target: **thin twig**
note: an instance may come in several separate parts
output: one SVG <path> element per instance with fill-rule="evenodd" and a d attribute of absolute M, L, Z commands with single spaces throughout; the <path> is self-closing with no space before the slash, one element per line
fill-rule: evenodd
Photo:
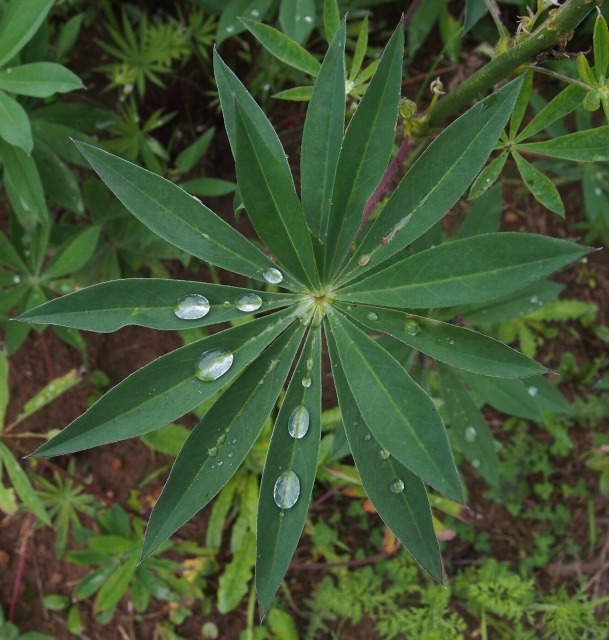
<path fill-rule="evenodd" d="M 14 622 L 16 614 L 17 605 L 19 598 L 25 565 L 27 550 L 32 531 L 35 518 L 32 513 L 28 513 L 25 520 L 20 533 L 21 543 L 18 553 L 18 562 L 13 584 L 12 593 L 9 608 L 8 618 L 10 622 Z"/>
<path fill-rule="evenodd" d="M 383 552 L 361 559 L 340 562 L 320 563 L 291 563 L 288 570 L 305 571 L 322 571 L 334 568 L 350 568 L 364 566 L 378 562 L 392 557 L 402 547 L 398 546 L 394 550 L 387 552 Z"/>

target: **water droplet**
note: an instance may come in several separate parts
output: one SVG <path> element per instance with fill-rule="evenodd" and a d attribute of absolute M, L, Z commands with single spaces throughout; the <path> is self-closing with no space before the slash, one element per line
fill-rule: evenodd
<path fill-rule="evenodd" d="M 379 320 L 378 319 L 378 314 L 372 311 L 367 314 L 367 319 L 373 321 Z"/>
<path fill-rule="evenodd" d="M 306 388 L 308 388 L 311 386 L 312 382 L 311 378 L 307 376 L 302 378 L 302 386 Z"/>
<path fill-rule="evenodd" d="M 532 387 L 528 387 L 528 392 L 531 397 L 535 397 L 538 393 L 538 388 L 534 386 L 530 386 Z"/>
<path fill-rule="evenodd" d="M 357 261 L 359 266 L 366 266 L 369 262 L 371 257 L 370 254 L 365 254 L 361 256 L 360 256 Z"/>
<path fill-rule="evenodd" d="M 209 449 L 208 450 L 207 454 L 208 452 L 209 457 L 216 457 L 218 454 L 218 449 L 217 447 L 213 447 Z"/>
<path fill-rule="evenodd" d="M 384 448 L 380 448 L 377 453 L 378 457 L 381 459 L 385 460 L 389 458 L 390 457 L 390 453 L 385 449 Z"/>
<path fill-rule="evenodd" d="M 229 33 L 233 33 L 235 28 L 234 27 L 233 25 L 230 25 L 226 26 L 226 32 Z"/>
<path fill-rule="evenodd" d="M 304 17 L 304 21 L 308 23 L 312 23 L 313 21 L 313 17 L 308 15 Z"/>
<path fill-rule="evenodd" d="M 419 325 L 416 321 L 412 320 L 407 320 L 405 325 L 405 329 L 406 333 L 412 336 L 413 336 L 417 335 L 420 330 L 420 326 Z"/>
<path fill-rule="evenodd" d="M 394 493 L 400 493 L 404 491 L 404 486 L 405 488 L 404 482 L 400 479 L 395 479 L 391 484 L 391 491 Z"/>
<path fill-rule="evenodd" d="M 265 281 L 271 284 L 278 284 L 282 282 L 283 278 L 282 273 L 278 269 L 274 268 L 270 268 L 263 272 L 263 277 Z"/>
<path fill-rule="evenodd" d="M 259 17 L 260 13 L 258 9 L 252 9 L 250 13 L 253 17 Z"/>
<path fill-rule="evenodd" d="M 226 439 L 226 434 L 221 434 L 218 438 L 217 440 L 217 444 L 220 445 L 224 444 L 224 443 Z"/>
<path fill-rule="evenodd" d="M 223 465 L 223 461 L 218 461 L 217 466 L 218 464 L 218 468 L 219 467 Z"/>
<path fill-rule="evenodd" d="M 472 443 L 475 441 L 477 437 L 477 433 L 475 427 L 474 427 L 470 425 L 465 430 L 465 439 L 467 442 Z"/>
<path fill-rule="evenodd" d="M 225 308 L 229 308 L 231 305 L 230 301 L 227 300 L 223 302 L 223 307 Z"/>
<path fill-rule="evenodd" d="M 280 360 L 275 358 L 270 361 L 267 371 L 270 372 L 274 371 L 278 366 L 280 364 Z"/>
<path fill-rule="evenodd" d="M 369 433 L 365 435 L 364 438 L 365 441 L 370 441 L 371 437 L 371 436 Z M 355 424 L 357 424 L 356 422 Z"/>
<path fill-rule="evenodd" d="M 306 362 L 306 367 L 307 371 L 311 371 L 312 370 L 314 366 L 314 362 L 313 358 L 308 358 Z"/>
<path fill-rule="evenodd" d="M 212 349 L 203 353 L 200 359 L 195 373 L 196 377 L 206 382 L 215 381 L 229 370 L 232 365 L 234 357 L 232 353 L 226 349 Z"/>
<path fill-rule="evenodd" d="M 232 458 L 234 454 L 232 453 L 234 452 L 229 452 L 228 454 L 228 458 Z"/>
<path fill-rule="evenodd" d="M 306 407 L 299 405 L 292 412 L 288 421 L 288 431 L 291 436 L 296 439 L 300 439 L 304 437 L 309 429 L 310 415 Z"/>
<path fill-rule="evenodd" d="M 595 195 L 600 197 L 602 194 L 602 189 L 600 187 L 596 187 L 594 190 Z"/>
<path fill-rule="evenodd" d="M 451 346 L 455 344 L 455 340 L 451 340 L 453 339 L 449 340 L 449 345 L 451 345 Z"/>
<path fill-rule="evenodd" d="M 18 284 L 21 282 L 21 278 L 19 275 L 15 274 L 12 279 L 12 281 L 14 284 Z"/>
<path fill-rule="evenodd" d="M 199 319 L 207 315 L 210 309 L 210 304 L 207 298 L 198 294 L 191 294 L 179 298 L 175 307 L 174 308 L 174 312 L 177 317 L 181 319 L 188 320 Z"/>
<path fill-rule="evenodd" d="M 235 305 L 237 309 L 244 312 L 249 313 L 253 312 L 257 310 L 261 307 L 263 302 L 260 296 L 256 294 L 251 293 L 244 295 L 238 299 Z"/>
<path fill-rule="evenodd" d="M 537 304 L 539 303 L 539 299 L 538 296 L 535 295 L 530 298 L 530 302 L 533 304 Z"/>
<path fill-rule="evenodd" d="M 282 509 L 289 509 L 295 505 L 300 495 L 300 481 L 297 475 L 292 470 L 286 470 L 277 479 L 275 484 L 273 493 L 275 502 L 278 507 Z"/>
<path fill-rule="evenodd" d="M 471 462 L 472 466 L 475 468 L 479 468 L 481 463 L 479 459 L 473 459 Z"/>

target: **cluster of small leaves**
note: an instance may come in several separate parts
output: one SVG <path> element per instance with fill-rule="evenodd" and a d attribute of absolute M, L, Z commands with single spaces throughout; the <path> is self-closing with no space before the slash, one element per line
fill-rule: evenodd
<path fill-rule="evenodd" d="M 452 424 L 463 447 L 474 451 L 481 472 L 492 478 L 495 453 L 491 437 L 454 368 L 465 370 L 467 385 L 486 394 L 507 384 L 499 398 L 508 401 L 515 383 L 524 397 L 533 395 L 521 378 L 544 373 L 544 367 L 483 334 L 424 315 L 424 310 L 479 305 L 526 289 L 552 272 L 585 255 L 587 249 L 569 241 L 516 233 L 479 233 L 421 251 L 404 251 L 438 222 L 468 188 L 494 148 L 520 93 L 523 78 L 518 78 L 470 109 L 439 135 L 410 169 L 373 223 L 360 231 L 364 207 L 385 172 L 393 149 L 401 86 L 404 36 L 401 24 L 387 45 L 368 88 L 345 132 L 345 57 L 346 25 L 344 19 L 337 27 L 313 88 L 304 127 L 301 160 L 301 192 L 299 198 L 283 146 L 263 111 L 217 54 L 214 60 L 216 80 L 243 203 L 256 232 L 277 262 L 176 185 L 91 145 L 79 143 L 78 148 L 123 204 L 155 233 L 195 257 L 260 282 L 281 285 L 287 292 L 279 293 L 185 281 L 134 279 L 97 284 L 22 314 L 23 320 L 108 332 L 129 324 L 175 330 L 231 321 L 259 311 L 256 319 L 201 339 L 156 360 L 122 382 L 36 453 L 48 457 L 144 434 L 168 424 L 221 392 L 220 396 L 185 441 L 151 517 L 142 548 L 146 557 L 217 494 L 235 473 L 256 440 L 292 372 L 272 434 L 261 483 L 257 517 L 256 584 L 261 613 L 266 613 L 287 569 L 304 526 L 316 474 L 321 428 L 321 370 L 322 336 L 327 342 L 346 437 L 365 490 L 381 517 L 422 566 L 440 582 L 442 570 L 426 485 L 460 503 L 464 497 L 444 426 L 435 402 L 410 376 L 403 364 L 372 335 L 381 332 L 442 363 L 442 377 L 453 407 Z"/>

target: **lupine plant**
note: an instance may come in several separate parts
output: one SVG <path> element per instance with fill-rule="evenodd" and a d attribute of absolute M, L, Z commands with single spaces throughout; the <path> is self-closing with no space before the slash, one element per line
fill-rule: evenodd
<path fill-rule="evenodd" d="M 366 205 L 386 171 L 393 150 L 400 99 L 404 37 L 401 24 L 386 47 L 368 87 L 345 131 L 345 21 L 337 27 L 316 79 L 305 120 L 301 153 L 299 198 L 285 151 L 271 123 L 239 80 L 216 53 L 214 67 L 227 134 L 235 160 L 239 194 L 265 252 L 176 185 L 92 145 L 76 143 L 86 159 L 126 207 L 156 234 L 199 259 L 264 284 L 265 290 L 175 280 L 127 279 L 101 283 L 49 302 L 20 316 L 24 320 L 108 333 L 131 323 L 169 331 L 251 318 L 156 359 L 126 379 L 35 453 L 43 457 L 65 454 L 144 434 L 174 421 L 212 397 L 218 398 L 184 443 L 150 519 L 143 546 L 145 558 L 212 499 L 238 470 L 288 383 L 275 421 L 260 487 L 256 550 L 256 585 L 261 615 L 268 610 L 296 549 L 305 521 L 316 475 L 321 430 L 322 354 L 325 339 L 348 444 L 366 491 L 382 519 L 425 570 L 442 582 L 442 568 L 427 492 L 429 488 L 456 502 L 464 502 L 463 490 L 442 419 L 434 401 L 410 376 L 406 366 L 374 338 L 383 333 L 441 362 L 444 370 L 463 369 L 484 378 L 517 379 L 544 373 L 544 367 L 499 342 L 467 328 L 429 317 L 429 310 L 482 303 L 519 291 L 588 253 L 574 242 L 525 233 L 482 233 L 416 252 L 412 244 L 443 218 L 477 176 L 501 136 L 522 86 L 519 76 L 457 118 L 420 155 L 372 222 L 363 223 Z M 463 426 L 466 442 L 475 442 L 474 434 Z"/>

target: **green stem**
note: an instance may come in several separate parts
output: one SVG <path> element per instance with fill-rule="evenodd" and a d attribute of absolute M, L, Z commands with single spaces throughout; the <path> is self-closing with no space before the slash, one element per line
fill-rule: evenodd
<path fill-rule="evenodd" d="M 585 83 L 575 79 L 569 77 L 554 71 L 553 70 L 535 66 L 536 65 L 532 65 L 528 68 L 533 71 L 539 73 L 552 77 L 561 81 L 567 84 L 573 84 L 579 86 L 579 87 L 588 91 L 593 90 L 593 88 Z"/>
<path fill-rule="evenodd" d="M 455 89 L 438 102 L 431 116 L 431 124 L 436 125 L 488 90 L 501 81 L 509 77 L 522 65 L 531 60 L 541 52 L 550 49 L 560 42 L 570 39 L 573 31 L 595 7 L 603 5 L 605 0 L 567 0 L 560 8 L 552 11 L 542 25 L 533 31 L 526 39 L 499 55 L 473 74 Z"/>

